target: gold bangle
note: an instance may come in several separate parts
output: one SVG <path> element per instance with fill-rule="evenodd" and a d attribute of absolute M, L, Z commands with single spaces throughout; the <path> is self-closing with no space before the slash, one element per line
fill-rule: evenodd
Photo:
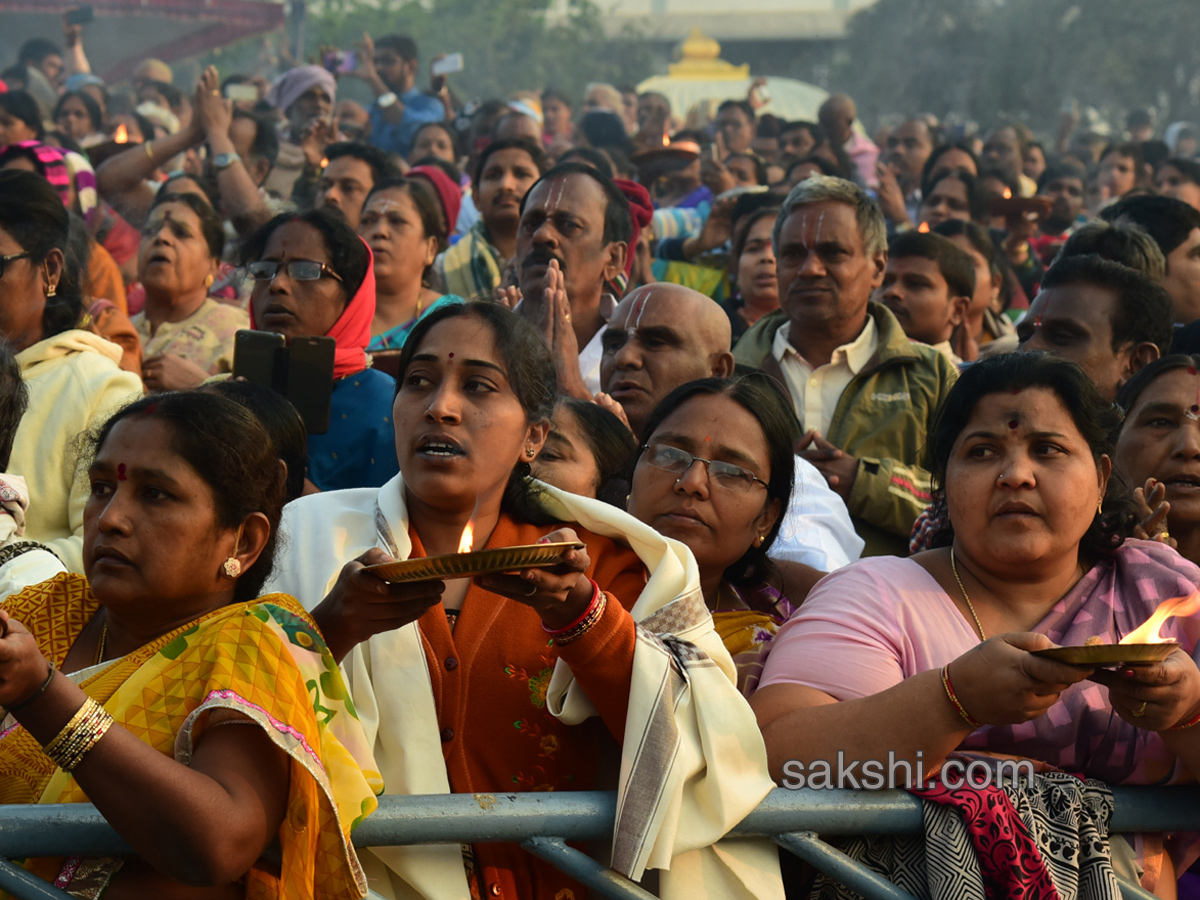
<path fill-rule="evenodd" d="M 152 149 L 153 140 L 147 140 L 143 145 L 146 154 L 148 158 L 153 158 L 153 147 Z"/>
<path fill-rule="evenodd" d="M 64 728 L 43 748 L 43 752 L 60 768 L 69 772 L 79 765 L 83 758 L 107 732 L 114 723 L 112 716 L 93 700 L 89 696 L 72 717 Z"/>
<path fill-rule="evenodd" d="M 941 670 L 941 679 L 946 694 L 952 704 L 962 719 L 974 730 L 981 728 L 983 724 L 974 719 L 966 710 L 957 697 L 950 682 L 947 663 Z"/>

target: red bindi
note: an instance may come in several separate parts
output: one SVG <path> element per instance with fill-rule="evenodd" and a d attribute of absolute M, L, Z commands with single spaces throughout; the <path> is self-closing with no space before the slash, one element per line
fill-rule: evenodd
<path fill-rule="evenodd" d="M 452 359 L 454 357 L 454 353 L 452 352 L 448 354 L 448 358 Z"/>
<path fill-rule="evenodd" d="M 1017 420 L 1009 420 L 1008 427 L 1012 430 L 1016 430 L 1019 424 Z"/>
<path fill-rule="evenodd" d="M 1198 374 L 1197 368 L 1193 366 L 1189 366 L 1187 369 L 1188 374 L 1194 375 Z"/>
<path fill-rule="evenodd" d="M 711 437 L 709 436 L 707 436 L 704 438 L 705 442 L 711 442 Z"/>
<path fill-rule="evenodd" d="M 125 463 L 119 464 L 117 469 L 118 479 L 122 481 L 127 480 L 127 468 Z"/>

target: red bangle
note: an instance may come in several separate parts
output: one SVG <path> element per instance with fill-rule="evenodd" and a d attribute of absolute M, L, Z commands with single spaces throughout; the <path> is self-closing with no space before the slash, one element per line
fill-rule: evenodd
<path fill-rule="evenodd" d="M 542 626 L 547 633 L 553 636 L 558 636 L 571 631 L 580 625 L 593 611 L 599 601 L 600 593 L 600 589 L 597 583 L 589 579 L 593 589 L 593 594 L 589 603 L 581 615 L 570 624 L 562 628 L 552 629 L 546 627 L 544 622 Z"/>
<path fill-rule="evenodd" d="M 967 711 L 957 697 L 950 680 L 949 675 L 949 663 L 941 669 L 941 679 L 946 694 L 952 704 L 960 716 L 971 728 L 976 730 L 984 726 L 983 724 L 974 719 Z"/>
<path fill-rule="evenodd" d="M 1185 723 L 1174 725 L 1165 730 L 1172 731 L 1179 731 L 1191 728 L 1197 725 L 1200 725 L 1200 713 L 1197 713 L 1197 715 Z"/>

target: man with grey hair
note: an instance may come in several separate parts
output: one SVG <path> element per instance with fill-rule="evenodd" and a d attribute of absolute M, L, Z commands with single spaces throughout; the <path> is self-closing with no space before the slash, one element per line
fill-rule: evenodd
<path fill-rule="evenodd" d="M 734 350 L 735 361 L 773 374 L 787 390 L 806 433 L 797 451 L 820 470 L 832 488 L 842 496 L 866 545 L 865 555 L 905 554 L 911 526 L 930 500 L 929 474 L 918 464 L 937 409 L 957 376 L 954 367 L 936 350 L 910 341 L 890 311 L 869 299 L 881 282 L 887 265 L 886 224 L 877 206 L 861 188 L 846 180 L 816 175 L 795 186 L 784 203 L 773 232 L 781 309 L 764 317 L 741 338 Z"/>

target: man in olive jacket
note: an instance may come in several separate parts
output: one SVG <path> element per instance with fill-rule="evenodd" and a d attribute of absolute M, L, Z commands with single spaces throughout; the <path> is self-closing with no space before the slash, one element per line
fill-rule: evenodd
<path fill-rule="evenodd" d="M 860 187 L 841 179 L 815 175 L 797 185 L 785 201 L 773 231 L 781 309 L 764 317 L 741 338 L 734 350 L 735 361 L 772 373 L 787 390 L 806 433 L 796 451 L 815 465 L 845 501 L 866 548 L 863 555 L 907 554 L 907 540 L 915 519 L 930 501 L 929 473 L 919 465 L 938 408 L 958 374 L 946 357 L 926 345 L 910 342 L 889 310 L 869 299 L 882 280 L 887 262 L 886 227 L 877 205 Z"/>

